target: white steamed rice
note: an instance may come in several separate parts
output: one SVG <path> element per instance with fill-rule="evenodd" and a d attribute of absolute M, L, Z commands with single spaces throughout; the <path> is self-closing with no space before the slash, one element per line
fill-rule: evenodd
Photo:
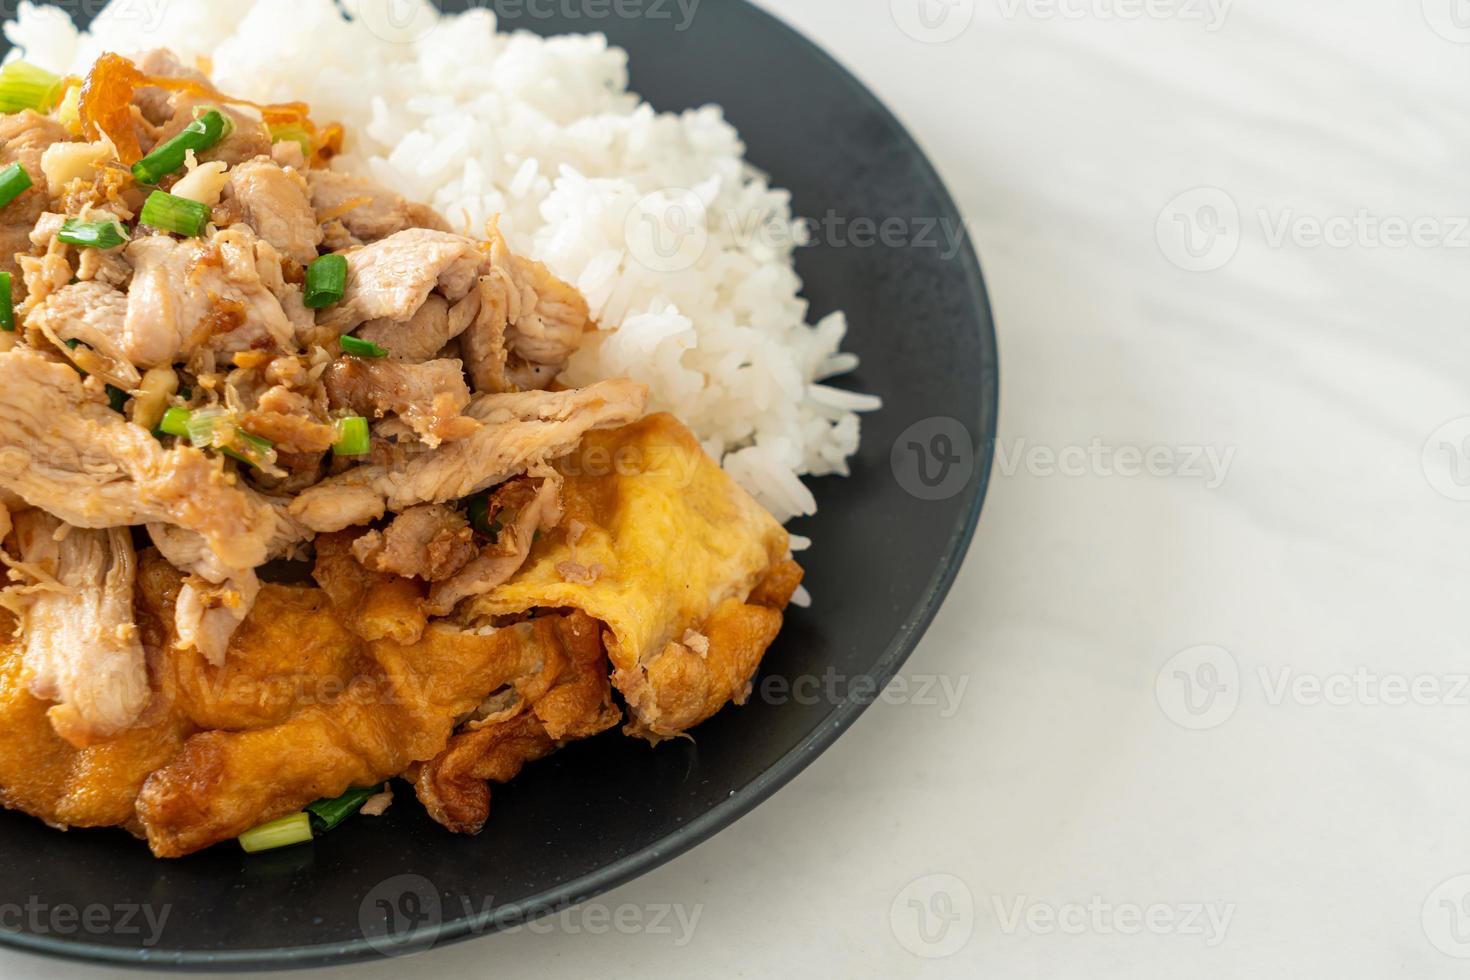
<path fill-rule="evenodd" d="M 662 115 L 627 91 L 627 56 L 600 36 L 536 37 L 528 33 L 497 34 L 494 15 L 485 10 L 444 18 L 420 0 L 243 0 L 178 3 L 113 0 L 87 34 L 79 34 L 64 12 L 26 2 L 4 32 L 28 60 L 55 71 L 84 72 L 103 49 L 128 54 L 166 45 L 186 59 L 207 56 L 221 90 L 258 101 L 309 101 L 316 119 L 342 121 L 349 136 L 339 167 L 365 174 L 431 205 L 474 235 L 495 215 L 513 248 L 545 262 L 586 294 L 602 329 L 574 359 L 564 379 L 571 384 L 624 375 L 651 385 L 654 409 L 672 411 L 695 430 L 711 454 L 781 520 L 815 512 L 815 501 L 798 476 L 844 473 L 859 444 L 859 412 L 878 408 L 879 401 L 818 383 L 856 367 L 856 357 L 838 352 L 847 324 L 838 312 L 809 327 L 792 256 L 801 236 L 786 192 L 774 188 L 743 159 L 744 145 L 717 107 Z"/>

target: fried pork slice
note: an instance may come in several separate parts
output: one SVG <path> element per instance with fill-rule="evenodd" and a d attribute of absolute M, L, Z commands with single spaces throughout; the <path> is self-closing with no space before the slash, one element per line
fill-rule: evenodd
<path fill-rule="evenodd" d="M 25 323 L 28 332 L 34 331 L 43 337 L 53 334 L 63 340 L 77 340 L 113 359 L 137 366 L 150 367 L 169 362 L 175 350 L 172 342 L 154 330 L 130 331 L 127 323 L 128 303 L 127 294 L 103 282 L 94 280 L 68 284 L 51 293 L 27 315 Z"/>
<path fill-rule="evenodd" d="M 478 834 L 489 817 L 490 791 L 486 781 L 504 783 L 515 777 L 526 763 L 539 760 L 567 742 L 592 737 L 617 725 L 622 715 L 612 701 L 607 661 L 602 648 L 600 623 L 575 611 L 568 616 L 551 618 L 560 642 L 546 647 L 551 654 L 538 674 L 517 680 L 507 692 L 506 704 L 489 717 L 471 723 L 451 740 L 447 749 L 413 773 L 416 794 L 432 818 L 455 833 Z"/>
<path fill-rule="evenodd" d="M 176 630 L 180 647 L 197 649 L 210 663 L 218 666 L 225 662 L 231 638 L 252 609 L 262 585 L 253 569 L 231 569 L 221 563 L 202 538 L 195 533 L 167 525 L 150 524 L 147 529 L 154 544 L 169 563 L 189 576 L 185 581 L 176 604 Z"/>
<path fill-rule="evenodd" d="M 321 221 L 339 221 L 346 232 L 360 241 L 370 243 L 411 228 L 420 228 L 446 232 L 450 231 L 449 224 L 428 206 L 407 201 L 403 196 L 366 178 L 327 170 L 312 170 L 307 175 L 312 205 Z"/>
<path fill-rule="evenodd" d="M 278 253 L 246 227 L 238 224 L 207 239 L 177 240 L 164 234 L 135 239 L 125 250 L 135 270 L 128 296 L 125 332 L 152 355 L 140 366 L 149 367 L 185 360 L 202 347 L 222 354 L 269 348 L 285 352 L 296 350 L 298 329 L 308 329 L 303 318 L 290 310 L 300 304 L 298 289 L 281 281 Z"/>
<path fill-rule="evenodd" d="M 575 452 L 554 463 L 566 480 L 562 495 L 565 519 L 535 542 L 525 566 L 507 582 L 460 608 L 460 615 L 486 621 L 539 608 L 578 608 L 607 625 L 614 686 L 623 694 L 631 716 L 626 732 L 653 741 L 674 737 L 713 715 L 728 702 L 743 703 L 761 658 L 780 628 L 784 609 L 802 574 L 789 557 L 789 537 L 776 520 L 704 453 L 694 435 L 670 415 L 656 415 L 623 429 L 589 433 Z"/>
<path fill-rule="evenodd" d="M 465 413 L 483 424 L 473 436 L 388 464 L 368 464 L 328 479 L 298 496 L 291 506 L 291 515 L 304 526 L 318 532 L 334 531 L 376 520 L 389 510 L 402 511 L 420 503 L 448 503 L 503 482 L 574 449 L 587 431 L 629 423 L 643 415 L 647 399 L 646 386 L 620 378 L 573 391 L 476 396 Z"/>
<path fill-rule="evenodd" d="M 284 169 L 267 156 L 242 163 L 229 171 L 229 194 L 240 206 L 245 221 L 261 239 L 271 244 L 277 251 L 305 267 L 316 258 L 323 235 L 311 205 L 306 179 L 297 171 Z"/>
<path fill-rule="evenodd" d="M 320 454 L 330 449 L 336 439 L 335 428 L 323 416 L 313 399 L 284 385 L 275 385 L 260 394 L 254 408 L 248 410 L 242 418 L 242 425 L 252 434 L 269 439 L 280 452 L 302 454 Z"/>
<path fill-rule="evenodd" d="M 0 210 L 0 270 L 12 274 L 15 305 L 19 306 L 25 299 L 25 289 L 15 255 L 29 252 L 32 232 L 41 217 L 48 209 L 51 193 L 41 166 L 42 153 L 52 144 L 70 139 L 68 133 L 57 121 L 28 109 L 18 113 L 0 115 L 0 169 L 19 163 L 31 178 L 33 186 Z"/>
<path fill-rule="evenodd" d="M 353 543 L 352 553 L 364 567 L 373 571 L 432 582 L 437 582 L 455 575 L 477 554 L 473 534 L 464 515 L 456 510 L 439 504 L 427 504 L 411 508 L 398 515 L 385 530 L 368 532 Z"/>
<path fill-rule="evenodd" d="M 468 371 L 478 392 L 508 392 L 546 388 L 558 377 L 592 325 L 586 301 L 577 289 L 553 275 L 545 265 L 513 255 L 496 225 L 490 227 L 489 270 L 479 281 L 480 305 L 476 318 L 460 336 Z"/>
<path fill-rule="evenodd" d="M 231 568 L 254 568 L 265 561 L 272 540 L 279 532 L 279 518 L 268 504 L 243 490 L 217 461 L 190 447 L 166 449 L 148 432 L 110 409 L 101 396 L 85 389 L 75 369 L 33 351 L 18 349 L 0 354 L 0 486 L 71 524 L 83 528 L 108 528 L 151 523 L 167 523 L 199 533 L 218 557 Z"/>
<path fill-rule="evenodd" d="M 204 538 L 190 530 L 154 522 L 146 527 L 155 546 L 171 566 L 187 575 L 175 606 L 175 629 L 180 649 L 196 648 L 212 665 L 224 664 L 234 634 L 253 609 L 262 584 L 253 568 L 231 568 L 216 556 Z M 248 490 L 244 491 L 261 505 L 271 525 L 266 560 L 292 557 L 311 536 L 288 516 L 283 503 Z"/>
<path fill-rule="evenodd" d="M 481 428 L 478 422 L 461 414 L 471 401 L 460 361 L 444 359 L 415 364 L 391 360 L 344 357 L 332 363 L 323 376 L 330 407 L 344 409 L 371 419 L 397 414 L 431 449 L 444 442 L 467 438 Z"/>
<path fill-rule="evenodd" d="M 462 334 L 479 313 L 481 306 L 481 290 L 477 288 L 453 305 L 441 296 L 433 293 L 410 319 L 401 322 L 386 318 L 371 320 L 357 329 L 356 334 L 359 338 L 376 344 L 385 349 L 394 360 L 416 362 L 434 359 L 448 345 Z"/>
<path fill-rule="evenodd" d="M 147 779 L 136 801 L 137 819 L 156 856 L 171 857 L 189 854 L 321 799 L 338 796 L 350 787 L 376 784 L 444 751 L 459 720 L 471 713 L 489 694 L 536 673 L 560 651 L 555 616 L 491 631 L 465 631 L 444 623 L 431 624 L 417 643 L 363 642 L 339 626 L 330 642 L 338 668 L 325 674 L 320 667 L 296 676 L 297 695 L 285 700 L 286 718 L 241 730 L 212 729 L 190 737 L 176 755 Z M 244 680 L 258 676 L 250 660 L 263 654 L 269 670 L 291 672 L 279 651 L 299 646 L 303 616 L 282 607 L 282 598 L 321 593 L 270 586 L 263 591 L 257 614 L 248 621 L 230 664 Z M 326 629 L 320 610 L 309 615 L 313 629 Z"/>
<path fill-rule="evenodd" d="M 70 527 L 43 511 L 30 509 L 15 516 L 15 534 L 22 564 L 46 576 L 46 586 L 33 591 L 23 618 L 24 656 L 32 696 L 56 704 L 47 713 L 53 727 L 65 741 L 80 746 L 116 735 L 131 726 L 145 709 L 151 694 L 142 644 L 134 620 L 133 605 L 136 559 L 128 529 L 95 530 Z"/>
<path fill-rule="evenodd" d="M 474 288 L 485 257 L 476 241 L 463 236 L 425 229 L 408 229 L 366 246 L 346 253 L 348 268 L 346 286 L 342 300 L 321 314 L 320 323 L 344 334 L 366 321 L 384 319 L 400 322 L 410 320 L 437 288 L 449 302 L 459 302 Z"/>
<path fill-rule="evenodd" d="M 425 608 L 433 615 L 448 616 L 463 599 L 484 594 L 506 582 L 524 565 L 537 534 L 554 527 L 563 519 L 560 500 L 561 478 L 554 470 L 549 470 L 538 478 L 526 477 L 510 481 L 495 490 L 488 503 L 488 520 L 501 527 L 495 539 L 453 576 L 434 583 Z"/>

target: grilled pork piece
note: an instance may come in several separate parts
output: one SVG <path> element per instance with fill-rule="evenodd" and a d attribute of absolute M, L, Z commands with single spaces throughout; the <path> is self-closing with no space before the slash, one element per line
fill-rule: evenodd
<path fill-rule="evenodd" d="M 115 735 L 134 724 L 151 696 L 144 652 L 133 617 L 133 594 L 137 561 L 128 529 L 94 530 L 68 526 L 46 512 L 32 509 L 17 514 L 14 521 L 20 561 L 45 579 L 30 596 L 24 619 L 24 657 L 33 696 L 57 704 L 47 713 L 57 733 L 78 747 Z"/>
<path fill-rule="evenodd" d="M 472 400 L 458 360 L 435 360 L 419 364 L 346 357 L 333 363 L 323 377 L 332 409 L 344 408 L 369 418 L 381 418 L 389 414 L 397 415 L 430 447 L 473 435 L 480 423 L 461 414 Z"/>
<path fill-rule="evenodd" d="M 400 511 L 421 503 L 443 503 L 459 499 L 502 482 L 570 451 L 587 431 L 630 423 L 643 415 L 647 400 L 647 387 L 627 380 L 612 380 L 578 390 L 476 396 L 465 413 L 483 424 L 473 436 L 387 464 L 367 464 L 326 480 L 298 496 L 291 506 L 292 517 L 317 532 L 334 531 L 376 520 L 389 510 Z"/>
<path fill-rule="evenodd" d="M 240 487 L 218 461 L 191 447 L 165 449 L 151 433 L 110 409 L 99 393 L 88 391 L 75 369 L 30 350 L 18 349 L 0 354 L 0 485 L 76 527 L 109 528 L 157 522 L 175 525 L 201 533 L 214 553 L 230 567 L 252 568 L 264 562 L 279 521 L 270 507 Z"/>

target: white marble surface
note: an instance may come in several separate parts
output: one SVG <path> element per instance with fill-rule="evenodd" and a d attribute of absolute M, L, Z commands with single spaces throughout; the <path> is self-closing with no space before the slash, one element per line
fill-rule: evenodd
<path fill-rule="evenodd" d="M 948 43 L 921 43 L 897 29 L 887 0 L 780 0 L 780 12 L 854 69 L 893 106 L 935 158 L 974 225 L 1002 333 L 1004 462 L 956 591 L 905 672 L 966 684 L 958 704 L 880 704 L 792 786 L 715 840 L 601 901 L 606 910 L 676 904 L 699 916 L 690 939 L 657 931 L 589 935 L 602 920 L 579 913 L 543 930 L 465 944 L 403 962 L 352 967 L 352 976 L 762 976 L 1202 978 L 1463 976 L 1470 947 L 1469 878 L 1441 883 L 1470 871 L 1470 695 L 1465 596 L 1470 595 L 1470 510 L 1464 430 L 1440 425 L 1470 415 L 1469 231 L 1470 6 L 1446 0 L 1238 0 L 1233 4 L 1167 0 L 951 0 Z M 51 978 L 55 963 L 0 952 L 0 976 Z M 1127 446 L 1153 450 L 1153 474 L 1130 476 Z M 1182 247 L 1180 216 L 1194 223 L 1194 257 Z M 1331 244 L 1313 239 L 1313 220 L 1327 224 Z M 1413 242 L 1394 224 L 1421 219 Z M 928 916 L 925 943 L 911 898 Z M 1216 469 L 1189 460 L 1213 450 Z"/>

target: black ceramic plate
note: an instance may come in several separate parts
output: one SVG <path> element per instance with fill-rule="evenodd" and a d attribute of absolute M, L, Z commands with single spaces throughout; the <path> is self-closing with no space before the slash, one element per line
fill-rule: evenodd
<path fill-rule="evenodd" d="M 817 543 L 803 558 L 816 607 L 794 611 L 763 667 L 762 678 L 811 678 L 800 696 L 785 696 L 779 683 L 759 685 L 750 705 L 727 711 L 695 731 L 696 738 L 651 748 L 616 734 L 569 747 L 495 792 L 491 822 L 479 838 L 452 837 L 427 819 L 407 792 L 382 820 L 359 819 L 311 845 L 249 858 L 230 844 L 182 861 L 155 861 L 141 844 L 119 831 L 56 832 L 20 814 L 0 813 L 0 905 L 111 909 L 104 929 L 41 916 L 0 921 L 0 941 L 33 951 L 128 964 L 226 968 L 313 965 L 445 944 L 588 898 L 654 868 L 732 823 L 796 775 L 845 730 L 900 666 L 937 610 L 970 541 L 986 485 L 996 416 L 997 364 L 991 319 L 977 261 L 967 242 L 952 255 L 938 229 L 962 227 L 960 215 L 929 162 L 893 116 L 841 66 L 776 19 L 738 0 L 704 0 L 687 31 L 674 31 L 681 18 L 502 17 L 503 25 L 550 33 L 602 31 L 630 52 L 633 87 L 662 110 L 719 102 L 748 143 L 748 157 L 793 192 L 797 215 L 900 221 L 905 245 L 831 231 L 800 252 L 799 267 L 815 315 L 845 308 L 852 321 L 847 348 L 862 356 L 862 370 L 844 384 L 883 396 L 886 410 L 868 417 L 851 478 L 815 481 L 820 515 L 793 528 Z M 140 906 L 169 916 L 155 944 L 142 917 L 124 927 L 119 909 Z"/>

